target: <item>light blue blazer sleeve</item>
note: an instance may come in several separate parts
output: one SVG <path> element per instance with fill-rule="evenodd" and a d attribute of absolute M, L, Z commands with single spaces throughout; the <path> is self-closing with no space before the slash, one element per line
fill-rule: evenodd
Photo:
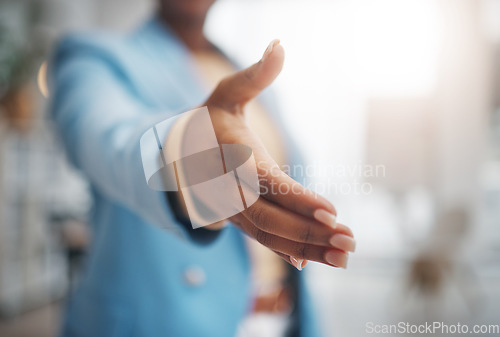
<path fill-rule="evenodd" d="M 132 86 L 128 85 L 126 74 L 120 72 L 119 61 L 106 54 L 105 49 L 95 47 L 96 42 L 88 41 L 84 38 L 72 37 L 60 42 L 50 66 L 50 78 L 52 97 L 51 112 L 69 157 L 75 166 L 84 172 L 94 187 L 100 192 L 138 214 L 147 221 L 185 237 L 185 229 L 176 222 L 163 194 L 148 188 L 143 169 L 142 160 L 157 160 L 154 158 L 141 158 L 140 139 L 144 132 L 157 123 L 175 115 L 174 111 L 158 111 L 135 97 Z M 150 155 L 159 155 L 152 151 Z"/>

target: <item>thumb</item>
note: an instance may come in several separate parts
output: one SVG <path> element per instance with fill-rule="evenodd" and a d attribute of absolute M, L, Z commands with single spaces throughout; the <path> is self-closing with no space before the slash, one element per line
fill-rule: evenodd
<path fill-rule="evenodd" d="M 272 83 L 279 74 L 283 66 L 284 58 L 284 50 L 279 40 L 273 40 L 266 49 L 263 56 L 260 61 L 245 69 L 223 79 L 216 88 L 208 100 L 207 105 L 215 105 L 223 108 L 232 109 L 239 105 L 241 106 L 257 96 L 260 92 Z"/>

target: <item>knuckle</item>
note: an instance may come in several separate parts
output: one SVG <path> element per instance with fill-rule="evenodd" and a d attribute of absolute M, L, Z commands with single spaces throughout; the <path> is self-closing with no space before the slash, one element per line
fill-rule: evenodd
<path fill-rule="evenodd" d="M 294 255 L 296 258 L 307 259 L 307 254 L 308 250 L 307 245 L 303 244 L 299 244 L 295 247 L 294 251 Z"/>
<path fill-rule="evenodd" d="M 263 207 L 258 206 L 254 206 L 249 208 L 250 214 L 252 219 L 256 226 L 260 228 L 265 227 L 266 227 L 267 222 L 267 218 L 264 210 Z"/>
<path fill-rule="evenodd" d="M 244 76 L 249 80 L 253 80 L 251 79 L 255 78 L 256 71 L 255 67 L 252 66 L 244 70 Z"/>
<path fill-rule="evenodd" d="M 312 234 L 312 227 L 308 225 L 309 226 L 306 226 L 304 230 L 300 232 L 300 240 L 303 242 L 308 242 L 311 240 Z"/>
<path fill-rule="evenodd" d="M 265 246 L 269 246 L 271 243 L 271 236 L 268 234 L 260 230 L 258 230 L 255 234 L 255 239 L 261 244 Z"/>

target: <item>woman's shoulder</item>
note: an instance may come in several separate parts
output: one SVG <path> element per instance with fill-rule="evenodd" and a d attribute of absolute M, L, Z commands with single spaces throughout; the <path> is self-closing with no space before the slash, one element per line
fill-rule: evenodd
<path fill-rule="evenodd" d="M 123 53 L 123 50 L 127 48 L 127 44 L 125 42 L 125 37 L 115 33 L 100 31 L 93 32 L 73 32 L 62 36 L 56 44 L 54 51 L 54 57 L 57 59 L 75 56 L 98 57 L 114 57 Z"/>
<path fill-rule="evenodd" d="M 162 28 L 154 17 L 145 21 L 136 28 L 129 32 L 125 33 L 121 33 L 110 31 L 98 30 L 79 32 L 71 32 L 66 34 L 59 39 L 55 46 L 53 54 L 53 59 L 56 63 L 67 58 L 82 57 L 88 59 L 110 62 L 115 65 L 121 64 L 130 66 L 136 64 L 148 55 L 147 50 L 157 48 L 166 45 L 170 51 L 173 48 L 172 43 L 173 38 L 166 28 Z"/>
<path fill-rule="evenodd" d="M 69 33 L 61 37 L 54 47 L 50 60 L 50 68 L 54 69 L 71 65 L 96 65 L 120 74 L 125 74 L 130 72 L 134 68 L 134 64 L 140 64 L 141 59 L 138 59 L 139 49 L 130 39 L 129 35 L 106 31 L 89 31 L 85 32 L 75 32 Z"/>

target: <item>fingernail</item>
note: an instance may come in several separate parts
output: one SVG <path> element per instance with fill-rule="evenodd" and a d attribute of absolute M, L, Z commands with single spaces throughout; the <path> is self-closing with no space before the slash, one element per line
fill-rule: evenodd
<path fill-rule="evenodd" d="M 304 264 L 304 260 L 302 259 L 298 259 L 294 257 L 290 257 L 290 260 L 295 267 L 300 271 L 301 271 L 303 267 L 307 264 L 307 260 Z"/>
<path fill-rule="evenodd" d="M 308 260 L 303 260 L 301 265 L 301 269 L 299 270 L 301 270 L 308 264 Z"/>
<path fill-rule="evenodd" d="M 272 52 L 275 46 L 279 44 L 280 42 L 280 40 L 279 39 L 276 39 L 272 40 L 266 49 L 262 57 L 262 60 L 265 60 Z"/>
<path fill-rule="evenodd" d="M 336 228 L 336 216 L 323 209 L 318 209 L 313 213 L 313 217 L 318 221 L 332 227 L 332 228 Z"/>
<path fill-rule="evenodd" d="M 333 247 L 346 251 L 355 252 L 356 242 L 352 237 L 342 234 L 336 234 L 331 237 L 331 238 L 329 242 Z"/>
<path fill-rule="evenodd" d="M 348 255 L 345 253 L 338 251 L 332 250 L 328 252 L 327 252 L 325 256 L 326 261 L 331 264 L 337 267 L 344 268 L 344 270 L 347 266 Z"/>

